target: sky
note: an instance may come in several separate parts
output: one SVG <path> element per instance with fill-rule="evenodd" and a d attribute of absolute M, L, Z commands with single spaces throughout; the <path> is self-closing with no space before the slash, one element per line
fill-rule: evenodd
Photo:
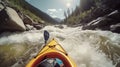
<path fill-rule="evenodd" d="M 71 13 L 73 9 L 74 10 L 77 4 L 78 6 L 80 2 L 79 1 L 81 0 L 26 0 L 26 1 L 37 8 L 51 16 L 53 18 L 57 18 L 64 19 L 65 18 L 64 13 L 64 11 L 67 11 L 68 7 L 71 11 Z"/>

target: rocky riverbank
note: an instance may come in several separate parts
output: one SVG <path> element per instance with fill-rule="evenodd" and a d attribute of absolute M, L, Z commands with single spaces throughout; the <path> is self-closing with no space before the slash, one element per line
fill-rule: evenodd
<path fill-rule="evenodd" d="M 8 7 L 10 6 L 4 4 L 7 4 L 1 1 L 0 2 L 0 32 L 11 31 L 23 31 L 34 30 L 38 30 L 44 27 L 44 24 L 40 24 L 39 22 L 32 21 L 34 20 L 32 19 L 27 15 L 24 14 L 20 11 L 12 7 Z M 42 22 L 44 22 L 43 20 Z"/>
<path fill-rule="evenodd" d="M 120 27 L 120 0 L 114 0 L 116 1 L 110 0 L 80 0 L 80 5 L 76 7 L 75 11 L 70 15 L 66 18 L 64 23 L 70 25 L 80 26 L 84 27 L 81 29 L 86 30 L 95 30 L 99 29 L 100 30 L 104 30 L 111 31 L 116 33 L 120 33 L 120 29 L 119 31 Z"/>
<path fill-rule="evenodd" d="M 93 30 L 99 29 L 104 30 L 108 30 L 113 32 L 120 33 L 120 29 L 119 31 L 120 27 L 120 12 L 117 10 L 116 10 L 112 12 L 111 13 L 101 17 L 99 17 L 96 19 L 82 26 L 84 27 L 81 29 L 86 30 L 86 29 Z"/>

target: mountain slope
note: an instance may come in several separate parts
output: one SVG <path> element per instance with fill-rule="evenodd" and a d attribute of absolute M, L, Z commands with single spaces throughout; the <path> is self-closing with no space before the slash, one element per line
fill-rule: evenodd
<path fill-rule="evenodd" d="M 35 7 L 30 4 L 24 0 L 3 0 L 7 2 L 8 2 L 9 6 L 16 8 L 15 9 L 20 11 L 25 14 L 30 16 L 34 21 L 39 22 L 46 21 L 44 22 L 52 23 L 56 23 L 56 21 L 48 15 Z"/>
<path fill-rule="evenodd" d="M 61 22 L 63 20 L 59 18 L 54 18 L 57 22 Z"/>
<path fill-rule="evenodd" d="M 36 15 L 43 19 L 43 20 L 47 20 L 45 21 L 52 23 L 56 23 L 58 21 L 55 20 L 47 14 L 38 9 L 30 4 L 24 0 L 22 0 L 26 6 L 26 8 L 32 12 Z"/>

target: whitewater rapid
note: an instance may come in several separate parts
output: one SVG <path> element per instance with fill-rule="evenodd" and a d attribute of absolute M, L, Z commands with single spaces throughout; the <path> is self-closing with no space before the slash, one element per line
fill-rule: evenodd
<path fill-rule="evenodd" d="M 28 59 L 30 59 L 35 55 L 36 55 L 40 48 L 44 43 L 43 35 L 43 31 L 46 30 L 51 34 L 50 39 L 55 38 L 63 47 L 73 59 L 76 62 L 77 66 L 78 67 L 115 67 L 120 61 L 120 51 L 119 53 L 120 47 L 120 34 L 113 33 L 109 31 L 101 31 L 81 30 L 81 27 L 77 27 L 71 28 L 73 27 L 68 27 L 65 25 L 64 24 L 62 29 L 56 26 L 47 26 L 45 27 L 41 30 L 34 30 L 21 33 L 15 32 L 17 33 L 4 33 L 1 35 L 0 36 L 0 46 L 5 45 L 11 45 L 15 44 L 14 46 L 12 46 L 10 47 L 17 51 L 14 55 L 16 59 L 16 62 L 10 63 L 12 64 L 11 67 L 20 67 L 25 66 L 28 61 L 29 61 Z M 20 53 L 21 51 L 21 55 L 16 57 L 16 53 Z M 27 46 L 22 46 L 23 44 L 26 45 L 27 43 Z M 15 45 L 20 44 L 17 46 L 15 46 Z M 5 49 L 0 49 L 0 50 L 4 50 Z M 4 66 L 4 62 L 2 65 Z M 23 51 L 24 49 L 24 53 Z M 21 58 L 22 56 L 22 60 Z M 18 57 L 20 58 L 17 58 Z M 27 59 L 26 58 L 27 56 Z"/>

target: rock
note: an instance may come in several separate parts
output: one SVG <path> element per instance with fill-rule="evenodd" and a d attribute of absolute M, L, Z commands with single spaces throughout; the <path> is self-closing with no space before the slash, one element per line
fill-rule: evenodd
<path fill-rule="evenodd" d="M 98 27 L 94 26 L 90 26 L 84 25 L 82 28 L 82 30 L 96 30 L 94 29 Z"/>
<path fill-rule="evenodd" d="M 19 16 L 18 16 L 17 12 L 13 9 L 9 7 L 5 7 L 7 8 L 3 10 L 0 12 L 0 31 L 25 31 L 26 29 L 26 28 L 23 22 Z"/>
<path fill-rule="evenodd" d="M 118 28 L 119 29 L 118 25 L 116 28 L 116 26 L 112 26 L 112 28 L 109 27 L 112 25 L 114 25 L 120 22 L 120 18 L 119 20 L 120 16 L 120 12 L 117 11 L 119 10 L 116 10 L 114 11 L 109 14 L 102 17 L 98 17 L 98 18 L 90 22 L 86 25 L 84 25 L 82 29 L 85 30 L 87 29 L 92 30 L 98 29 L 105 30 L 109 30 Z"/>
<path fill-rule="evenodd" d="M 1 11 L 5 8 L 3 3 L 1 1 L 0 3 L 0 11 Z"/>
<path fill-rule="evenodd" d="M 117 10 L 114 11 L 107 15 L 109 16 L 106 17 L 113 19 L 117 22 L 120 22 L 120 12 Z"/>
<path fill-rule="evenodd" d="M 105 17 L 100 17 L 92 21 L 86 25 L 85 24 L 82 28 L 83 30 L 87 29 L 91 30 L 95 30 L 96 28 L 100 28 L 108 24 L 108 23 Z"/>
<path fill-rule="evenodd" d="M 23 22 L 26 24 L 33 25 L 33 21 L 29 16 L 25 15 L 24 19 L 23 17 Z"/>
<path fill-rule="evenodd" d="M 32 26 L 33 25 L 26 24 L 26 30 L 35 30 L 37 29 Z"/>
<path fill-rule="evenodd" d="M 96 18 L 104 15 L 103 9 L 101 8 L 95 8 L 97 9 L 93 10 L 92 14 L 93 15 L 91 16 Z"/>
<path fill-rule="evenodd" d="M 116 65 L 116 67 L 120 67 L 120 63 L 119 61 Z"/>
<path fill-rule="evenodd" d="M 105 19 L 105 17 L 98 17 L 98 18 L 94 20 L 87 24 L 87 26 L 98 26 L 102 25 L 101 21 L 102 23 Z"/>
<path fill-rule="evenodd" d="M 34 24 L 33 26 L 38 30 L 42 29 L 44 26 L 45 25 L 39 24 Z"/>
<path fill-rule="evenodd" d="M 113 25 L 110 26 L 111 29 L 109 29 L 113 32 L 120 33 L 120 23 Z"/>

